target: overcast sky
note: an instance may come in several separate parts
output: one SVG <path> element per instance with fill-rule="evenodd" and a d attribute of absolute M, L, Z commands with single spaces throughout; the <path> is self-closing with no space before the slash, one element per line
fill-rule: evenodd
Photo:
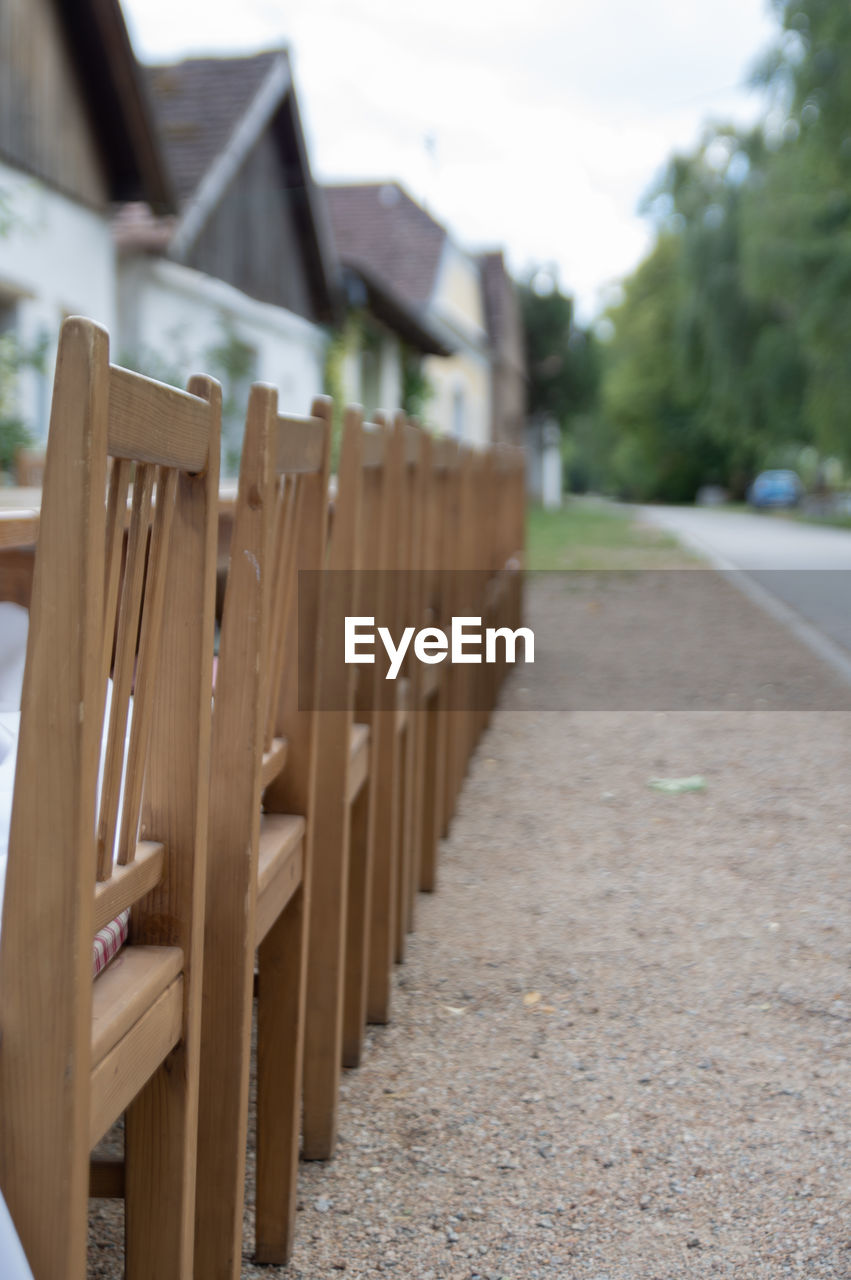
<path fill-rule="evenodd" d="M 761 110 L 760 99 L 743 88 L 749 69 L 776 32 L 765 0 L 433 0 L 426 5 L 400 0 L 122 0 L 137 55 L 144 61 L 167 61 L 192 53 L 253 51 L 288 43 L 293 56 L 297 89 L 314 175 L 321 181 L 397 178 L 470 248 L 504 245 L 513 271 L 520 275 L 533 263 L 557 263 L 562 286 L 576 294 L 587 319 L 599 309 L 608 285 L 634 268 L 649 244 L 649 230 L 637 212 L 637 204 L 673 149 L 693 145 L 706 118 L 753 120 Z"/>

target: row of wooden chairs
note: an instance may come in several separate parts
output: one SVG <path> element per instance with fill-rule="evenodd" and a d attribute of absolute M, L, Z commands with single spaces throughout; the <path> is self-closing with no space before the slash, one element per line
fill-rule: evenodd
<path fill-rule="evenodd" d="M 0 1185 L 36 1280 L 80 1280 L 86 1271 L 87 1194 L 124 1196 L 127 1276 L 209 1280 L 240 1275 L 253 1003 L 257 1010 L 256 1258 L 285 1263 L 293 1244 L 298 1156 L 328 1159 L 335 1149 L 340 1069 L 360 1062 L 366 1024 L 389 1020 L 394 963 L 403 959 L 418 890 L 435 889 L 440 835 L 448 830 L 468 763 L 508 667 L 406 664 L 392 681 L 380 646 L 372 666 L 341 662 L 345 617 L 371 616 L 398 631 L 405 625 L 445 627 L 456 614 L 516 629 L 522 611 L 523 459 L 516 450 L 472 451 L 424 432 L 400 415 L 366 424 L 357 408 L 346 411 L 330 510 L 332 405 L 319 399 L 306 419 L 283 416 L 273 388 L 257 384 L 249 400 L 238 492 L 229 517 L 227 575 L 214 660 L 221 395 L 212 379 L 194 378 L 185 394 L 109 364 L 107 335 L 89 321 L 71 319 L 60 341 L 36 555 L 0 948 Z M 130 908 L 130 940 L 93 984 L 90 955 L 95 931 Z M 123 1113 L 124 1160 L 93 1160 L 91 1150 Z"/>

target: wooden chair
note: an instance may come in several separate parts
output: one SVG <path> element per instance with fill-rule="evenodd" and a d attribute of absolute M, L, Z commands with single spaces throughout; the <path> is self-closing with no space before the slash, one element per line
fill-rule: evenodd
<path fill-rule="evenodd" d="M 420 778 L 415 825 L 418 842 L 416 851 L 417 883 L 420 890 L 432 893 L 436 889 L 439 839 L 443 829 L 448 747 L 448 701 L 450 677 L 447 665 L 433 665 L 420 672 L 418 731 L 420 744 L 418 750 Z M 451 619 L 453 536 L 452 506 L 457 494 L 457 479 L 460 457 L 457 441 L 447 437 L 426 438 L 424 466 L 423 530 L 421 567 L 425 624 L 447 629 Z"/>
<path fill-rule="evenodd" d="M 491 563 L 493 576 L 490 605 L 491 626 L 515 629 L 522 625 L 523 575 L 525 535 L 525 457 L 523 449 L 513 446 L 497 446 L 494 451 L 492 477 L 493 511 L 494 515 L 491 533 L 493 552 Z M 492 687 L 490 705 L 494 705 L 511 667 L 500 654 L 500 660 L 491 670 Z"/>
<path fill-rule="evenodd" d="M 411 883 L 416 766 L 410 654 L 395 681 L 385 679 L 389 664 L 383 647 L 378 649 L 371 679 L 358 681 L 357 720 L 369 721 L 372 745 L 370 790 L 371 860 L 368 887 L 352 883 L 347 931 L 347 988 L 344 1019 L 344 1065 L 355 1066 L 359 1062 L 366 1022 L 385 1024 L 390 1016 L 393 962 L 403 959 Z M 418 618 L 417 582 L 412 570 L 418 554 L 421 514 L 419 465 L 423 435 L 398 413 L 391 428 L 384 416 L 376 413 L 378 432 L 372 439 L 369 462 L 362 474 L 361 539 L 358 612 L 389 628 L 394 637 Z"/>
<path fill-rule="evenodd" d="M 447 517 L 448 617 L 477 616 L 481 611 L 477 551 L 479 544 L 477 486 L 480 468 L 479 456 L 470 448 L 461 446 L 448 503 Z M 473 666 L 451 665 L 447 672 L 446 748 L 441 833 L 445 835 L 449 829 L 472 750 L 475 727 L 475 678 Z"/>
<path fill-rule="evenodd" d="M 389 1018 L 395 938 L 402 775 L 399 729 L 399 707 L 405 696 L 404 682 L 387 680 L 388 661 L 385 649 L 377 643 L 374 666 L 361 667 L 356 681 L 355 720 L 370 727 L 370 785 L 364 799 L 369 814 L 363 819 L 369 835 L 353 848 L 347 921 L 346 988 L 344 1006 L 344 1066 L 359 1065 L 367 1022 L 385 1024 Z M 377 412 L 375 424 L 366 424 L 360 483 L 360 509 L 356 603 L 358 615 L 375 617 L 377 625 L 390 625 L 395 630 L 399 604 L 394 583 L 399 541 L 404 537 L 401 481 L 404 465 L 402 432 L 391 428 L 385 416 Z"/>
<path fill-rule="evenodd" d="M 241 1257 L 255 953 L 258 960 L 256 1255 L 260 1262 L 286 1263 L 292 1247 L 299 1144 L 306 946 L 306 904 L 310 891 L 310 824 L 315 773 L 312 738 L 314 669 L 306 652 L 299 671 L 298 625 L 308 637 L 318 633 L 316 581 L 299 590 L 299 573 L 315 576 L 325 563 L 331 402 L 315 401 L 310 419 L 278 416 L 276 390 L 256 384 L 250 394 L 224 601 L 214 704 L 210 836 L 205 943 L 195 1256 L 197 1280 L 239 1279 Z M 299 679 L 306 685 L 299 710 Z"/>
<path fill-rule="evenodd" d="M 347 665 L 343 662 L 344 620 L 366 607 L 358 571 L 364 560 L 363 531 L 379 539 L 383 532 L 382 484 L 386 444 L 384 431 L 365 427 L 360 409 L 350 408 L 345 412 L 340 462 L 321 594 L 316 709 L 314 728 L 317 774 L 312 843 L 312 888 L 309 909 L 307 978 L 303 1078 L 303 1156 L 307 1159 L 330 1159 L 336 1142 L 339 1085 L 342 1059 L 354 1063 L 359 1056 L 362 1031 L 351 1042 L 344 1038 L 344 1009 L 347 1030 L 362 1025 L 366 994 L 366 934 L 359 926 L 357 947 L 348 921 L 369 919 L 372 846 L 375 816 L 374 792 L 380 775 L 372 766 L 377 754 L 372 722 L 374 667 Z M 360 711 L 369 718 L 359 723 L 355 719 L 356 686 L 361 684 Z"/>
<path fill-rule="evenodd" d="M 201 977 L 209 767 L 216 520 L 221 404 L 219 385 L 204 377 L 192 378 L 188 395 L 109 364 L 107 334 L 89 321 L 73 318 L 63 325 L 57 362 L 32 599 L 0 951 L 0 1184 L 37 1280 L 78 1280 L 85 1275 L 90 1149 L 125 1111 L 124 1168 L 91 1168 L 92 1191 L 123 1193 L 126 1201 L 126 1272 L 129 1278 L 188 1279 L 192 1270 Z M 95 930 L 132 906 L 130 941 L 101 976 L 92 982 L 92 941 Z M 100 804 L 96 799 L 107 681 L 111 670 L 113 683 Z M 132 474 L 132 507 L 122 572 L 127 493 Z M 131 690 L 134 702 L 126 754 L 125 734 Z"/>
<path fill-rule="evenodd" d="M 418 880 L 420 787 L 421 753 L 418 749 L 419 727 L 416 714 L 420 704 L 424 667 L 409 648 L 397 687 L 397 727 L 399 782 L 397 837 L 397 889 L 395 959 L 398 964 L 405 961 L 407 934 L 413 930 L 416 889 Z M 396 417 L 394 430 L 400 436 L 401 474 L 398 483 L 400 511 L 400 536 L 397 543 L 395 569 L 397 630 L 413 625 L 418 631 L 427 624 L 422 574 L 425 508 L 425 468 L 428 455 L 428 437 L 401 414 Z"/>

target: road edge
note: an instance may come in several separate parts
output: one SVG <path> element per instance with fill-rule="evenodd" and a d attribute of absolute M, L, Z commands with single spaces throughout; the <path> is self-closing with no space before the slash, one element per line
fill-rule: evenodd
<path fill-rule="evenodd" d="M 640 518 L 671 534 L 685 546 L 699 554 L 709 565 L 753 603 L 786 628 L 816 656 L 829 666 L 847 685 L 851 686 L 851 655 L 840 645 L 825 635 L 791 606 L 782 601 L 749 575 L 749 571 L 741 568 L 714 551 L 697 536 L 673 530 L 666 524 L 654 520 L 652 514 L 639 506 L 637 513 Z"/>

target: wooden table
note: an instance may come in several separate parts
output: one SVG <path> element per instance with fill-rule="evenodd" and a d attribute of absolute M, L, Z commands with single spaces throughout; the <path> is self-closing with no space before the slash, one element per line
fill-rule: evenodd
<path fill-rule="evenodd" d="M 41 497 L 41 490 L 37 488 L 25 488 L 9 487 L 0 489 L 0 548 L 23 547 L 33 547 L 37 539 L 38 525 Z"/>
<path fill-rule="evenodd" d="M 0 549 L 9 548 L 31 547 L 35 545 L 37 538 L 41 496 L 41 488 L 0 487 Z M 225 480 L 221 485 L 219 498 L 221 523 L 227 526 L 233 515 L 236 497 L 236 480 Z"/>
<path fill-rule="evenodd" d="M 3 584 L 3 597 L 28 607 L 38 530 L 41 496 L 41 490 L 37 488 L 0 487 L 0 574 Z M 220 611 L 227 571 L 237 485 L 235 480 L 224 480 L 219 495 L 217 617 Z"/>

